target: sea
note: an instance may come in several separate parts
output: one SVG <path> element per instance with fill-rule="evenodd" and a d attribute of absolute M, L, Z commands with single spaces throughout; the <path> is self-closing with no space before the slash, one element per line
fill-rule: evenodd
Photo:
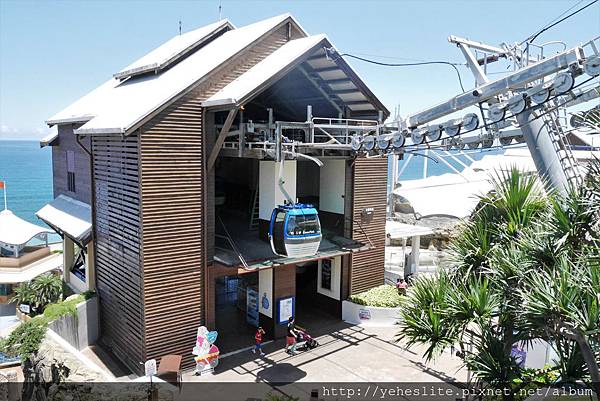
<path fill-rule="evenodd" d="M 36 217 L 35 213 L 46 204 L 53 199 L 52 168 L 52 153 L 49 147 L 41 148 L 38 140 L 0 140 L 0 180 L 5 182 L 8 209 L 18 216 L 34 224 L 45 226 L 43 222 Z M 4 210 L 4 195 L 0 188 L 0 210 Z M 53 235 L 48 239 L 52 242 L 61 240 L 58 235 Z"/>

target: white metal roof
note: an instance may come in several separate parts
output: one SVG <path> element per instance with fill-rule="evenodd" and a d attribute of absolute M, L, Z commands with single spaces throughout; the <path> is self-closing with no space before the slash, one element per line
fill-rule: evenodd
<path fill-rule="evenodd" d="M 90 240 L 92 226 L 91 211 L 91 207 L 85 203 L 73 199 L 64 195 L 60 195 L 55 199 L 46 205 L 36 213 L 36 216 L 47 223 L 51 226 L 56 228 L 73 239 L 81 243 L 84 243 Z"/>
<path fill-rule="evenodd" d="M 396 221 L 386 220 L 386 234 L 391 238 L 404 238 L 416 236 L 422 236 L 426 235 L 433 234 L 433 230 L 431 228 L 422 226 L 408 224 L 402 223 Z"/>
<path fill-rule="evenodd" d="M 167 70 L 159 74 L 133 77 L 123 81 L 113 78 L 59 113 L 46 122 L 51 125 L 79 118 L 82 121 L 88 121 L 75 132 L 81 134 L 112 133 L 124 133 L 167 102 L 190 87 L 216 68 L 267 33 L 288 20 L 299 26 L 290 14 L 285 14 L 228 31 Z"/>
<path fill-rule="evenodd" d="M 57 126 L 53 126 L 51 129 L 50 133 L 41 139 L 40 140 L 40 147 L 43 147 L 51 145 L 58 137 L 58 131 Z"/>
<path fill-rule="evenodd" d="M 274 78 L 283 74 L 308 52 L 312 51 L 326 39 L 326 35 L 322 34 L 293 40 L 288 42 L 236 79 L 201 104 L 206 107 L 234 104 L 238 105 L 244 100 L 255 90 Z"/>
<path fill-rule="evenodd" d="M 227 19 L 217 22 L 174 37 L 160 46 L 115 74 L 114 77 L 120 79 L 152 71 L 158 71 L 167 67 L 191 51 L 214 34 L 227 28 L 235 28 Z"/>
<path fill-rule="evenodd" d="M 15 215 L 12 211 L 6 209 L 0 212 L 0 242 L 11 245 L 21 245 L 25 244 L 38 235 L 52 232 L 51 230 L 31 223 Z"/>

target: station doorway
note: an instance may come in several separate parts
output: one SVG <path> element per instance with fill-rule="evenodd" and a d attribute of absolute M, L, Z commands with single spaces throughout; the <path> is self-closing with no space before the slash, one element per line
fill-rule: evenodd
<path fill-rule="evenodd" d="M 296 265 L 296 324 L 306 329 L 314 336 L 320 335 L 329 332 L 329 328 L 340 323 L 341 319 L 341 301 L 335 299 L 325 295 L 319 290 L 321 285 L 331 286 L 339 283 L 322 283 L 328 280 L 328 271 L 324 275 L 322 267 L 324 262 L 328 267 L 332 260 L 326 259 L 319 261 L 313 261 L 306 263 Z"/>
<path fill-rule="evenodd" d="M 241 275 L 223 276 L 215 279 L 215 327 L 218 333 L 217 344 L 222 354 L 230 352 L 254 345 L 254 337 L 258 323 L 258 310 L 254 315 L 255 308 L 248 308 L 248 303 L 258 302 L 258 274 L 256 272 Z"/>

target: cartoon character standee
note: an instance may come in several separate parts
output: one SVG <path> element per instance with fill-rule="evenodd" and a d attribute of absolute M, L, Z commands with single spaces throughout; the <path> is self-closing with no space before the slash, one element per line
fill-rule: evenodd
<path fill-rule="evenodd" d="M 192 351 L 196 365 L 196 373 L 201 374 L 213 371 L 218 364 L 219 348 L 213 343 L 216 341 L 218 334 L 216 331 L 210 331 L 204 326 L 198 327 L 196 344 Z"/>

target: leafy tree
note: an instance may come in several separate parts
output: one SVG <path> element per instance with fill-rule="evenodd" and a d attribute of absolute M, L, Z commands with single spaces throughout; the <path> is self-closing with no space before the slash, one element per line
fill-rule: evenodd
<path fill-rule="evenodd" d="M 514 345 L 545 339 L 553 345 L 559 357 L 555 370 L 560 371 L 560 381 L 597 380 L 599 354 L 598 350 L 600 327 L 600 290 L 598 217 L 600 213 L 600 161 L 591 167 L 585 184 L 563 196 L 545 195 L 539 181 L 533 176 L 512 169 L 492 177 L 493 190 L 489 195 L 481 197 L 481 202 L 459 237 L 451 245 L 453 267 L 434 278 L 419 278 L 404 303 L 399 338 L 407 341 L 409 345 L 426 344 L 425 358 L 432 359 L 451 346 L 459 347 L 457 352 L 477 383 L 501 389 L 527 387 L 526 378 L 532 376 L 512 353 Z"/>
<path fill-rule="evenodd" d="M 9 334 L 7 338 L 0 341 L 0 350 L 10 356 L 19 356 L 23 362 L 40 349 L 40 345 L 46 333 L 47 327 L 47 321 L 42 318 L 35 318 L 22 323 Z"/>

